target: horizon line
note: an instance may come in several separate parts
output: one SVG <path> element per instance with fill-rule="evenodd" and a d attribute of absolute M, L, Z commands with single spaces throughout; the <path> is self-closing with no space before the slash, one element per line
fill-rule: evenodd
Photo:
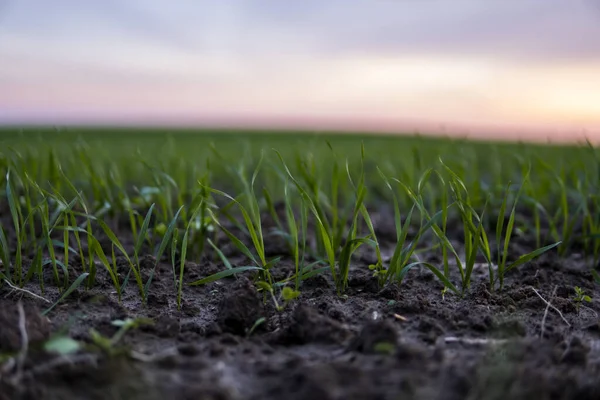
<path fill-rule="evenodd" d="M 218 118 L 211 121 L 197 121 L 181 122 L 168 119 L 145 122 L 133 120 L 92 120 L 88 119 L 65 121 L 27 121 L 23 120 L 5 121 L 0 120 L 0 129 L 56 128 L 81 129 L 114 129 L 151 130 L 169 128 L 177 130 L 237 130 L 248 132 L 264 131 L 265 133 L 332 134 L 393 136 L 413 136 L 463 140 L 540 143 L 553 144 L 582 144 L 589 143 L 600 144 L 600 131 L 584 129 L 562 128 L 560 133 L 541 128 L 513 125 L 505 128 L 491 124 L 487 126 L 467 126 L 471 124 L 421 123 L 419 127 L 398 123 L 381 122 L 377 125 L 367 121 L 345 121 L 334 119 L 315 121 L 295 121 L 291 123 L 290 118 L 249 119 L 242 118 L 232 122 L 233 117 L 225 121 Z"/>

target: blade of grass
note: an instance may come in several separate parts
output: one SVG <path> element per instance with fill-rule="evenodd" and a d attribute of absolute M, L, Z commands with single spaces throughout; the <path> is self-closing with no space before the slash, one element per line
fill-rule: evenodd
<path fill-rule="evenodd" d="M 47 309 L 42 312 L 42 315 L 46 315 L 54 309 L 57 305 L 63 301 L 75 290 L 76 290 L 87 277 L 89 273 L 82 273 L 71 285 L 68 289 L 64 291 L 59 299 L 51 306 Z"/>
<path fill-rule="evenodd" d="M 224 270 L 193 282 L 189 283 L 190 286 L 195 286 L 207 284 L 221 279 L 227 277 L 231 276 L 247 271 L 259 271 L 263 269 L 263 268 L 256 266 L 244 266 L 240 267 L 236 267 Z"/>

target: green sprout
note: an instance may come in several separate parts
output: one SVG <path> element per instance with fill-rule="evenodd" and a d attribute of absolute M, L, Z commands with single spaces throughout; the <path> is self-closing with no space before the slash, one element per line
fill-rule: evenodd
<path fill-rule="evenodd" d="M 153 324 L 153 320 L 146 318 L 127 318 L 124 320 L 115 320 L 111 322 L 111 325 L 119 328 L 112 337 L 106 337 L 93 328 L 90 329 L 90 334 L 93 346 L 110 356 L 114 356 L 125 353 L 127 351 L 119 345 L 126 333 L 137 328 Z"/>
<path fill-rule="evenodd" d="M 592 299 L 589 295 L 585 294 L 584 290 L 581 288 L 577 286 L 574 287 L 575 295 L 573 298 L 578 314 L 579 314 L 580 308 L 583 302 L 591 303 Z"/>

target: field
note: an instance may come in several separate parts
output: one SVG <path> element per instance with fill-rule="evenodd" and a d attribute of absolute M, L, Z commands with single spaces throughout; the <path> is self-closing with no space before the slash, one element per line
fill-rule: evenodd
<path fill-rule="evenodd" d="M 27 129 L 0 129 L 0 399 L 530 399 L 600 399 L 599 263 L 600 259 L 600 152 L 590 144 L 567 146 L 477 142 L 434 138 L 331 134 L 92 129 Z"/>

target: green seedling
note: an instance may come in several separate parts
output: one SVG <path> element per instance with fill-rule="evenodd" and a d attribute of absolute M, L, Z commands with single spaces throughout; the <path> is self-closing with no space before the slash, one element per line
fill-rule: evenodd
<path fill-rule="evenodd" d="M 70 286 L 67 290 L 64 291 L 59 299 L 50 307 L 44 311 L 43 310 L 42 315 L 46 315 L 52 311 L 55 307 L 63 301 L 74 291 L 80 286 L 87 277 L 90 274 L 86 273 L 82 273 Z"/>
<path fill-rule="evenodd" d="M 245 229 L 249 236 L 253 247 L 254 253 L 249 249 L 244 242 L 223 225 L 212 211 L 208 210 L 212 220 L 231 241 L 237 249 L 249 259 L 254 264 L 255 268 L 237 267 L 246 270 L 255 269 L 258 275 L 258 279 L 272 285 L 273 283 L 270 272 L 270 269 L 277 263 L 279 259 L 274 259 L 267 261 L 260 211 L 260 207 L 256 196 L 254 192 L 254 185 L 262 163 L 262 155 L 249 183 L 244 176 L 243 167 L 238 173 L 244 187 L 244 196 L 249 206 L 245 207 L 242 202 L 222 191 L 216 189 L 203 186 L 206 190 L 224 197 L 237 206 L 241 213 L 245 224 Z M 225 272 L 228 276 L 238 272 L 241 270 L 232 268 L 221 272 Z M 191 283 L 195 285 L 206 283 L 205 279 Z M 240 230 L 244 228 L 241 224 L 236 224 Z M 210 280 L 214 277 L 208 277 Z M 229 218 L 234 222 L 233 218 Z"/>
<path fill-rule="evenodd" d="M 180 214 L 183 209 L 183 206 L 181 206 L 169 224 L 168 227 L 163 224 L 158 225 L 161 227 L 161 234 L 162 238 L 159 246 L 154 256 L 155 262 L 153 268 L 147 281 L 144 288 L 144 293 L 147 298 L 148 293 L 158 265 L 169 244 L 173 242 L 172 238 L 173 238 L 176 227 L 178 220 Z M 173 249 L 176 250 L 176 239 L 174 244 Z"/>
<path fill-rule="evenodd" d="M 442 226 L 445 226 L 446 222 L 448 206 L 444 203 L 444 209 L 439 212 L 434 216 L 431 216 L 425 205 L 421 191 L 424 183 L 430 176 L 433 170 L 427 170 L 423 175 L 419 181 L 416 192 L 400 181 L 396 179 L 394 179 L 404 190 L 421 214 L 422 221 L 425 221 L 426 226 L 430 227 L 441 244 L 443 249 L 448 250 L 443 252 L 443 269 L 440 270 L 438 267 L 426 262 L 417 261 L 404 266 L 399 272 L 398 279 L 401 281 L 412 268 L 419 266 L 425 267 L 437 276 L 444 286 L 443 296 L 446 292 L 446 290 L 450 290 L 456 294 L 461 295 L 468 289 L 469 275 L 465 273 L 465 269 L 459 256 L 456 250 L 446 235 L 444 230 L 437 225 L 436 219 L 439 214 L 442 219 Z M 462 292 L 450 281 L 449 258 L 448 251 L 453 256 L 460 273 L 462 284 Z"/>
<path fill-rule="evenodd" d="M 263 291 L 269 294 L 272 300 L 277 311 L 283 311 L 288 304 L 292 301 L 296 299 L 301 293 L 285 285 L 281 290 L 279 296 L 276 297 L 274 287 L 267 283 L 268 282 L 260 281 L 256 283 L 256 284 L 259 291 Z"/>
<path fill-rule="evenodd" d="M 11 182 L 11 171 L 9 168 L 6 174 L 6 198 L 8 202 L 11 216 L 14 226 L 15 234 L 18 239 L 16 248 L 15 261 L 12 279 L 16 284 L 22 285 L 23 281 L 22 272 L 22 251 L 21 228 L 23 225 L 23 218 L 19 206 L 20 204 L 16 198 Z"/>
<path fill-rule="evenodd" d="M 589 295 L 585 294 L 584 290 L 581 288 L 577 286 L 574 287 L 575 295 L 573 298 L 574 303 L 576 307 L 578 315 L 581 306 L 583 302 L 591 303 L 592 299 Z"/>
<path fill-rule="evenodd" d="M 144 286 L 140 269 L 139 260 L 135 262 L 130 258 L 121 241 L 117 237 L 112 229 L 101 219 L 96 219 L 96 221 L 110 241 L 113 246 L 123 255 L 128 263 L 130 269 L 128 273 L 134 273 L 134 277 L 138 287 L 139 293 L 144 304 L 146 300 Z M 99 242 L 94 240 L 97 255 L 101 257 L 101 248 Z M 113 284 L 118 278 L 116 269 L 112 271 Z M 128 274 L 123 283 L 123 287 L 126 285 L 129 275 Z"/>
<path fill-rule="evenodd" d="M 249 337 L 256 331 L 256 329 L 266 322 L 266 318 L 262 317 L 260 318 L 258 318 L 253 325 L 247 332 L 246 336 Z"/>
<path fill-rule="evenodd" d="M 364 202 L 367 190 L 364 181 L 364 168 L 361 168 L 361 174 L 357 185 L 353 185 L 348 167 L 347 172 L 349 180 L 354 187 L 354 196 L 355 200 L 351 218 L 347 221 L 350 225 L 345 232 L 345 235 L 341 235 L 332 229 L 324 210 L 319 199 L 319 191 L 314 189 L 305 189 L 293 175 L 280 153 L 276 151 L 287 175 L 294 184 L 312 215 L 317 226 L 317 237 L 322 248 L 337 290 L 338 295 L 342 295 L 347 286 L 351 258 L 354 252 L 363 244 L 368 244 L 376 248 L 380 264 L 381 258 L 376 240 L 373 236 L 373 229 L 364 206 Z M 372 234 L 364 237 L 358 237 L 359 215 L 363 216 Z M 361 147 L 361 167 L 364 159 L 364 147 Z M 345 241 L 341 241 L 341 236 L 345 236 Z"/>
<path fill-rule="evenodd" d="M 511 263 L 507 263 L 509 250 L 509 245 L 513 232 L 516 216 L 516 211 L 517 203 L 522 192 L 523 188 L 529 177 L 528 171 L 524 179 L 524 183 L 519 190 L 514 201 L 506 228 L 507 231 L 503 232 L 504 226 L 504 219 L 510 187 L 510 183 L 507 188 L 498 217 L 496 231 L 497 253 L 498 254 L 497 267 L 497 279 L 501 291 L 503 287 L 505 274 L 511 270 L 516 268 L 547 252 L 552 249 L 561 245 L 561 241 L 550 245 L 541 247 L 531 252 L 521 256 Z M 495 286 L 496 281 L 494 278 L 493 273 L 490 269 L 490 283 L 492 290 Z M 502 237 L 504 233 L 503 247 L 501 249 Z"/>
<path fill-rule="evenodd" d="M 111 325 L 119 328 L 115 334 L 111 337 L 107 337 L 101 334 L 96 330 L 92 328 L 90 330 L 90 334 L 93 346 L 109 356 L 115 356 L 123 354 L 127 354 L 128 350 L 124 347 L 119 346 L 125 334 L 131 330 L 144 326 L 153 324 L 153 320 L 146 318 L 136 318 L 134 319 L 128 318 L 124 320 L 118 320 L 112 321 Z"/>
<path fill-rule="evenodd" d="M 392 194 L 394 209 L 394 221 L 396 229 L 396 242 L 393 254 L 389 262 L 389 266 L 385 269 L 382 264 L 369 266 L 378 280 L 381 287 L 385 286 L 393 279 L 401 281 L 410 268 L 405 270 L 408 265 L 416 266 L 422 264 L 418 263 L 411 263 L 416 252 L 417 245 L 422 237 L 431 227 L 436 221 L 438 216 L 434 216 L 431 220 L 421 226 L 416 236 L 412 241 L 408 242 L 408 234 L 416 204 L 412 206 L 407 214 L 403 224 L 397 195 L 388 179 L 380 169 L 379 172 L 386 185 Z M 448 275 L 445 275 L 447 281 Z"/>

